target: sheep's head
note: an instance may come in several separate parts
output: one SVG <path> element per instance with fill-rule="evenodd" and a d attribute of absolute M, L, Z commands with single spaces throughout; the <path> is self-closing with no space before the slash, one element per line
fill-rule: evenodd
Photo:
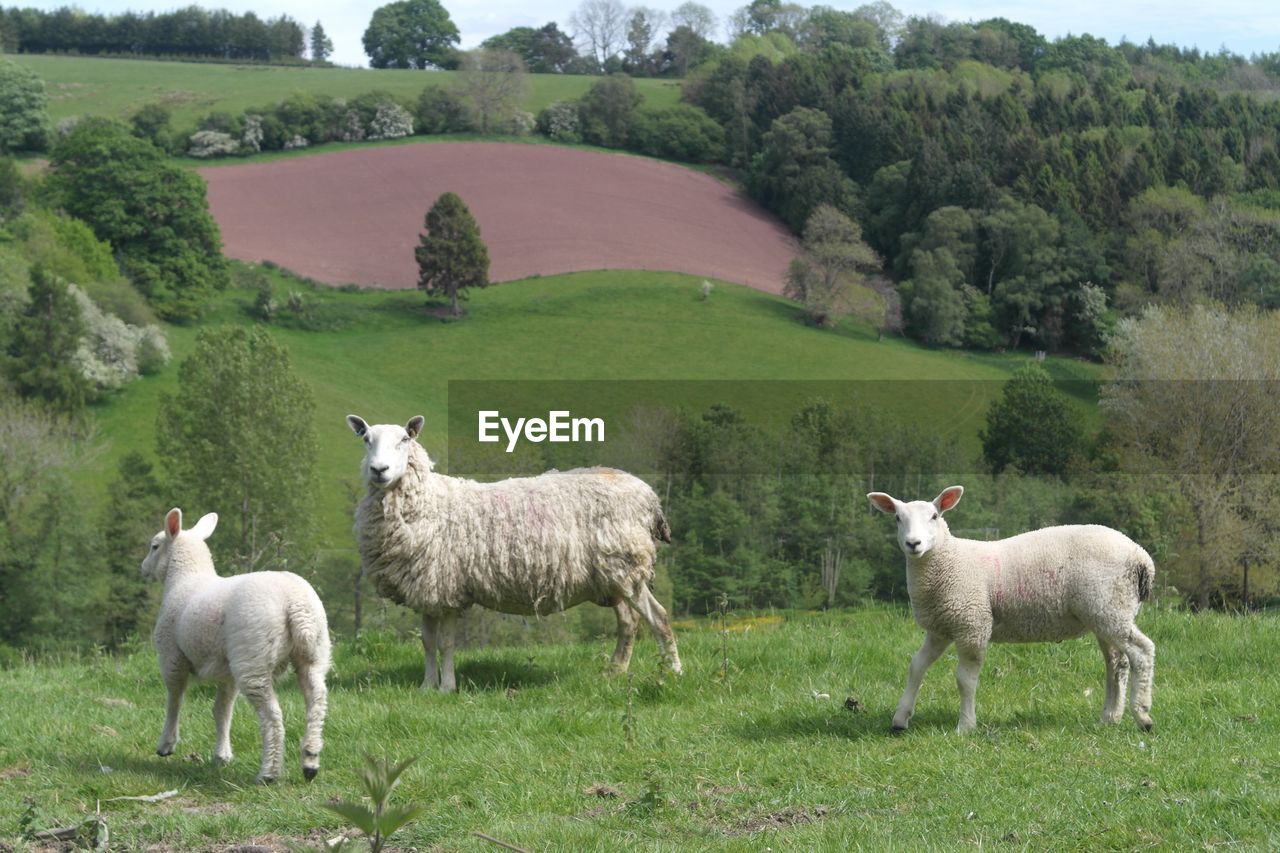
<path fill-rule="evenodd" d="M 410 419 L 405 427 L 389 424 L 370 425 L 357 415 L 348 415 L 347 422 L 351 429 L 365 443 L 365 454 L 361 469 L 364 482 L 369 486 L 385 490 L 393 487 L 404 474 L 407 468 L 411 443 L 421 431 L 424 421 L 423 416 L 416 416 Z"/>
<path fill-rule="evenodd" d="M 141 563 L 141 573 L 145 580 L 163 581 L 168 571 L 174 543 L 180 536 L 193 537 L 201 541 L 206 540 L 215 530 L 218 520 L 217 513 L 209 513 L 200 518 L 194 527 L 184 532 L 182 528 L 182 511 L 178 508 L 173 508 L 166 514 L 163 529 L 152 538 L 147 555 Z"/>
<path fill-rule="evenodd" d="M 883 513 L 896 516 L 899 546 L 908 557 L 921 557 L 933 548 L 940 536 L 946 536 L 947 526 L 941 515 L 951 509 L 958 503 L 964 491 L 962 486 L 953 486 L 944 490 L 932 501 L 920 501 L 902 502 L 885 493 L 872 491 L 867 496 L 873 507 Z"/>

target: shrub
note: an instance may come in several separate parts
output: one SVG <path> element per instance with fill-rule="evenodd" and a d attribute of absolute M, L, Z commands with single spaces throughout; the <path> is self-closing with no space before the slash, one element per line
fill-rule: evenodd
<path fill-rule="evenodd" d="M 369 126 L 368 139 L 391 139 L 404 137 L 413 134 L 413 119 L 410 113 L 400 105 L 392 101 L 387 101 L 378 105 L 375 116 Z"/>
<path fill-rule="evenodd" d="M 632 122 L 630 147 L 650 155 L 688 162 L 705 163 L 720 161 L 724 153 L 724 129 L 700 109 L 684 103 L 660 110 L 637 112 Z"/>
<path fill-rule="evenodd" d="M 519 136 L 527 136 L 536 128 L 536 120 L 532 113 L 521 110 L 516 110 L 511 117 L 511 124 L 510 131 L 512 135 Z"/>
<path fill-rule="evenodd" d="M 47 112 L 48 98 L 43 81 L 31 70 L 14 62 L 5 60 L 0 62 L 0 152 L 23 151 L 42 151 L 48 146 L 50 134 L 50 122 Z"/>
<path fill-rule="evenodd" d="M 77 301 L 84 324 L 84 334 L 76 355 L 76 362 L 83 375 L 99 390 L 115 390 L 145 372 L 155 372 L 169 360 L 169 350 L 163 332 L 156 326 L 131 326 L 112 314 L 102 311 L 82 289 L 71 284 L 70 290 Z"/>
<path fill-rule="evenodd" d="M 425 88 L 417 102 L 414 115 L 416 128 L 420 134 L 437 134 L 467 132 L 474 129 L 465 106 L 459 98 L 448 88 L 438 85 L 432 85 Z"/>
<path fill-rule="evenodd" d="M 237 153 L 240 147 L 240 143 L 228 133 L 214 130 L 200 130 L 190 136 L 188 143 L 188 154 L 193 157 L 202 159 L 229 155 Z"/>
<path fill-rule="evenodd" d="M 246 114 L 243 120 L 243 131 L 241 137 L 241 145 L 245 151 L 260 152 L 264 136 L 262 115 Z"/>
<path fill-rule="evenodd" d="M 572 101 L 556 101 L 542 110 L 537 119 L 537 128 L 539 132 L 551 139 L 561 143 L 570 144 L 581 142 L 579 105 Z"/>

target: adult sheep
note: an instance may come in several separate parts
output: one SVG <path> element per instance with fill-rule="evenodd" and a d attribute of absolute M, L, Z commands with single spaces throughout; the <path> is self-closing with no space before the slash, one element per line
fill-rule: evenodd
<path fill-rule="evenodd" d="M 991 542 L 969 540 L 952 536 L 942 515 L 959 503 L 964 488 L 953 485 L 930 501 L 901 502 L 886 493 L 872 492 L 867 497 L 877 511 L 896 516 L 898 541 L 906 557 L 907 582 L 914 618 L 926 632 L 924 643 L 911 660 L 907 685 L 893 719 L 893 731 L 907 729 L 924 674 L 953 641 L 959 657 L 956 678 L 962 704 L 957 732 L 966 733 L 976 728 L 975 695 L 978 678 L 989 642 L 1060 641 L 1094 633 L 1106 662 L 1106 691 L 1101 722 L 1115 723 L 1121 720 L 1130 667 L 1137 681 L 1129 703 L 1138 726 L 1150 730 L 1155 645 L 1134 624 L 1141 603 L 1149 599 L 1154 579 L 1154 563 L 1146 551 L 1120 532 L 1100 525 L 1073 525 L 1050 527 Z"/>
<path fill-rule="evenodd" d="M 578 469 L 486 483 L 439 474 L 417 439 L 425 419 L 417 415 L 404 427 L 388 424 L 371 426 L 354 414 L 346 422 L 366 447 L 361 471 L 368 490 L 357 506 L 355 528 L 364 570 L 380 594 L 422 615 L 422 637 L 426 660 L 423 689 L 456 690 L 453 654 L 457 617 L 472 604 L 515 615 L 548 615 L 587 601 L 615 608 L 619 634 L 612 664 L 619 672 L 627 669 L 637 626 L 630 607 L 648 622 L 671 670 L 679 675 L 682 668 L 668 616 L 651 591 L 657 542 L 671 539 L 656 493 L 641 480 L 623 472 L 605 468 Z"/>
<path fill-rule="evenodd" d="M 243 693 L 258 712 L 263 752 L 257 781 L 270 784 L 281 775 L 284 749 L 284 723 L 272 682 L 291 663 L 296 671 L 306 707 L 305 731 L 301 744 L 301 762 L 305 779 L 312 780 L 318 771 L 327 699 L 325 677 L 330 665 L 330 641 L 324 607 L 312 587 L 302 578 L 289 572 L 254 572 L 225 578 L 217 576 L 206 540 L 214 531 L 218 518 L 213 512 L 202 517 L 192 529 L 182 530 L 182 510 L 175 508 L 166 513 L 163 530 L 154 536 L 140 570 L 145 578 L 165 584 L 153 638 L 168 695 L 166 719 L 156 752 L 162 756 L 171 755 L 178 740 L 179 713 L 189 677 L 218 682 L 213 712 L 216 734 L 214 760 L 223 764 L 231 760 L 230 727 L 236 693 Z"/>

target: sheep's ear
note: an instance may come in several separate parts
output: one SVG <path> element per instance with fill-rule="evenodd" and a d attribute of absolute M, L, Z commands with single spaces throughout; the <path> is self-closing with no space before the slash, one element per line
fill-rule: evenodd
<path fill-rule="evenodd" d="M 369 428 L 368 424 L 358 415 L 349 414 L 346 419 L 348 424 L 354 433 L 359 437 L 363 438 L 366 434 Z"/>
<path fill-rule="evenodd" d="M 424 424 L 424 416 L 413 416 L 408 422 L 406 426 L 406 430 L 411 438 L 416 438 L 420 433 Z"/>
<path fill-rule="evenodd" d="M 873 507 L 883 513 L 888 514 L 896 514 L 898 501 L 886 493 L 878 492 L 867 493 L 867 497 Z"/>
<path fill-rule="evenodd" d="M 946 488 L 935 498 L 933 502 L 940 512 L 945 512 L 955 507 L 958 503 L 965 489 L 958 485 Z"/>
<path fill-rule="evenodd" d="M 217 525 L 218 519 L 218 514 L 211 512 L 201 517 L 197 523 L 190 531 L 201 540 L 207 540 L 214 531 Z"/>
<path fill-rule="evenodd" d="M 182 531 L 182 513 L 181 509 L 175 507 L 166 514 L 165 521 L 165 531 L 170 539 L 174 538 Z"/>

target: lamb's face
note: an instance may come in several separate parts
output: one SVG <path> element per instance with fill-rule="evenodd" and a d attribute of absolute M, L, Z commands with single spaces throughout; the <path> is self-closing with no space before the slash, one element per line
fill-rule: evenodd
<path fill-rule="evenodd" d="M 209 513 L 199 519 L 196 525 L 187 531 L 182 530 L 182 511 L 178 508 L 173 508 L 165 515 L 164 528 L 151 539 L 148 552 L 141 564 L 140 570 L 144 579 L 151 581 L 163 581 L 167 575 L 176 540 L 181 536 L 193 537 L 202 541 L 208 538 L 216 528 L 218 517 L 216 513 Z"/>
<path fill-rule="evenodd" d="M 954 486 L 946 489 L 932 501 L 902 502 L 885 493 L 875 492 L 867 494 L 872 506 L 881 512 L 896 516 L 898 542 L 900 547 L 909 558 L 919 558 L 928 553 L 947 532 L 947 526 L 941 515 L 956 505 L 963 493 L 963 486 Z"/>
<path fill-rule="evenodd" d="M 389 424 L 369 425 L 357 415 L 348 415 L 347 422 L 353 431 L 365 443 L 365 454 L 361 467 L 363 479 L 366 485 L 385 490 L 393 487 L 404 474 L 407 468 L 411 443 L 420 432 L 424 419 L 420 416 L 413 417 L 405 427 Z"/>

